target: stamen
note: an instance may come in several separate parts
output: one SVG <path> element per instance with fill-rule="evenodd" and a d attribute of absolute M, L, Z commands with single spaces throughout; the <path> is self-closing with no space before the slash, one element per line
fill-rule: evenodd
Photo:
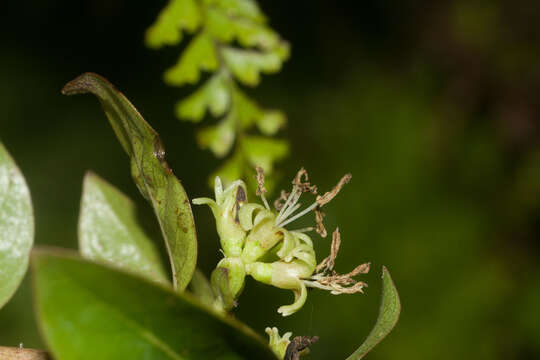
<path fill-rule="evenodd" d="M 283 221 L 284 220 L 293 213 L 301 207 L 301 203 L 298 203 L 293 206 L 294 205 L 292 204 L 296 202 L 294 200 L 289 207 L 284 213 L 282 216 Z"/>
<path fill-rule="evenodd" d="M 283 214 L 286 210 L 291 202 L 297 191 L 299 190 L 298 187 L 294 186 L 287 200 L 281 209 L 277 217 L 276 218 L 276 226 L 279 222 Z"/>
<path fill-rule="evenodd" d="M 290 232 L 303 233 L 313 231 L 314 229 L 314 227 L 306 227 L 304 228 L 293 230 L 288 231 Z"/>
<path fill-rule="evenodd" d="M 308 213 L 312 211 L 320 205 L 316 202 L 314 202 L 314 203 L 305 209 L 298 213 L 292 217 L 284 221 L 277 225 L 278 227 L 282 227 L 290 223 Z"/>

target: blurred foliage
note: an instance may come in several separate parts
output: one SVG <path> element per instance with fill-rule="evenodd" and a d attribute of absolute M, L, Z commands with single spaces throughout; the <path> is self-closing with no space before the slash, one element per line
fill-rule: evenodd
<path fill-rule="evenodd" d="M 339 201 L 329 205 L 328 227 L 340 226 L 343 240 L 339 272 L 363 261 L 387 265 L 400 291 L 404 311 L 399 323 L 390 336 L 369 355 L 369 359 L 536 359 L 540 357 L 540 245 L 540 170 L 539 98 L 540 86 L 540 9 L 535 0 L 364 2 L 360 12 L 352 2 L 291 2 L 262 0 L 261 6 L 281 33 L 295 45 L 295 53 L 283 71 L 265 81 L 265 86 L 253 90 L 253 97 L 285 109 L 290 120 L 286 130 L 293 156 L 285 164 L 284 173 L 292 173 L 304 165 L 317 185 L 330 188 L 338 175 L 349 170 L 354 175 Z M 136 200 L 139 196 L 129 177 L 124 156 L 93 100 L 60 98 L 60 86 L 79 73 L 90 70 L 102 73 L 121 88 L 165 139 L 171 169 L 190 159 L 198 165 L 191 171 L 178 174 L 191 197 L 207 195 L 206 175 L 219 164 L 211 155 L 199 151 L 188 126 L 171 120 L 170 104 L 187 93 L 161 85 L 160 71 L 177 58 L 177 49 L 149 52 L 140 44 L 146 29 L 166 2 L 86 1 L 8 3 L 0 37 L 2 41 L 0 103 L 3 113 L 0 135 L 26 176 L 35 203 L 37 242 L 74 247 L 82 178 L 87 169 L 93 169 Z M 376 321 L 379 286 L 378 273 L 370 276 L 366 297 L 337 297 L 313 291 L 308 304 L 293 318 L 281 319 L 273 310 L 290 299 L 276 290 L 250 282 L 241 299 L 238 316 L 259 332 L 271 324 L 298 334 L 319 335 L 320 341 L 312 347 L 312 359 L 346 358 Z M 0 313 L 0 340 L 7 345 L 41 346 L 31 311 L 31 294 L 26 283 Z M 208 273 L 219 257 L 211 214 L 194 208 L 200 240 L 200 263 Z M 150 211 L 139 201 L 140 216 L 149 226 L 149 234 L 159 236 Z M 330 243 L 314 239 L 318 251 L 327 252 Z M 20 27 L 20 13 L 25 15 L 25 27 Z"/>
<path fill-rule="evenodd" d="M 289 45 L 273 30 L 267 25 L 267 20 L 254 0 L 170 0 L 155 22 L 146 32 L 146 45 L 152 48 L 159 48 L 165 45 L 178 45 L 186 33 L 196 33 L 188 46 L 184 49 L 176 65 L 165 72 L 164 79 L 170 85 L 179 86 L 200 82 L 202 70 L 213 73 L 200 88 L 176 105 L 176 115 L 181 119 L 197 122 L 202 121 L 207 111 L 214 117 L 221 118 L 217 124 L 203 128 L 198 132 L 197 139 L 200 146 L 209 149 L 219 158 L 231 155 L 209 179 L 211 187 L 216 175 L 220 176 L 226 185 L 237 179 L 242 178 L 253 183 L 254 165 L 262 166 L 267 175 L 272 175 L 275 161 L 282 159 L 288 154 L 288 144 L 284 141 L 271 138 L 285 125 L 285 115 L 280 111 L 263 109 L 243 91 L 238 83 L 253 87 L 260 83 L 260 73 L 275 73 L 281 69 L 282 63 L 289 57 Z M 256 136 L 250 133 L 255 127 L 265 136 Z"/>

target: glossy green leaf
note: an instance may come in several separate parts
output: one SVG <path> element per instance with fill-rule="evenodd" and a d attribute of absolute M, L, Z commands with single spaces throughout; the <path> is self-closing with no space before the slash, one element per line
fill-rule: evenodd
<path fill-rule="evenodd" d="M 265 172 L 270 173 L 273 171 L 273 167 L 275 162 L 284 158 L 289 153 L 288 144 L 284 141 L 270 138 L 255 136 L 244 137 L 242 141 L 243 152 L 247 157 L 253 167 L 257 166 L 261 166 Z"/>
<path fill-rule="evenodd" d="M 162 286 L 111 268 L 84 260 L 66 253 L 61 254 L 48 250 L 39 250 L 33 256 L 34 284 L 38 318 L 44 337 L 53 356 L 58 360 L 116 360 L 120 359 L 141 360 L 197 360 L 276 359 L 264 340 L 245 325 L 230 317 L 225 317 L 204 306 L 188 294 L 177 294 Z"/>
<path fill-rule="evenodd" d="M 190 32 L 194 31 L 199 27 L 201 20 L 200 10 L 195 0 L 170 0 L 168 4 L 160 13 L 154 24 L 147 30 L 145 40 L 148 47 L 157 48 L 167 45 L 174 45 L 179 43 L 182 39 L 182 34 L 183 30 Z"/>
<path fill-rule="evenodd" d="M 150 280 L 164 283 L 168 282 L 166 274 L 163 269 L 158 252 L 153 243 L 146 235 L 138 223 L 134 204 L 129 198 L 104 180 L 92 173 L 87 173 L 84 179 L 78 230 L 79 234 L 79 249 L 83 257 L 91 260 L 105 262 L 144 276 Z"/>
<path fill-rule="evenodd" d="M 29 191 L 23 176 L 4 146 L 0 142 L 0 308 L 8 301 L 16 290 L 23 278 L 28 266 L 28 257 L 33 243 L 34 233 L 34 223 L 32 205 Z"/>
<path fill-rule="evenodd" d="M 226 82 L 225 75 L 218 73 L 208 80 L 208 82 L 190 96 L 178 103 L 176 110 L 176 113 L 179 118 L 199 122 L 204 116 L 207 108 L 215 118 L 224 114 L 229 107 L 231 100 L 230 90 Z"/>
<path fill-rule="evenodd" d="M 374 327 L 362 345 L 350 356 L 345 360 L 357 360 L 361 359 L 386 336 L 390 333 L 396 324 L 399 318 L 401 310 L 401 305 L 398 293 L 388 270 L 383 265 L 383 270 L 382 279 L 383 283 L 382 294 L 382 299 L 378 318 Z"/>
<path fill-rule="evenodd" d="M 168 70 L 166 72 L 164 76 L 166 82 L 170 84 L 179 86 L 188 83 L 194 84 L 199 81 L 202 70 L 209 71 L 217 70 L 219 64 L 214 45 L 211 38 L 203 32 L 193 39 L 181 56 L 177 64 Z"/>
<path fill-rule="evenodd" d="M 230 151 L 235 139 L 235 122 L 234 115 L 231 113 L 217 125 L 204 128 L 199 131 L 197 135 L 197 141 L 202 148 L 209 148 L 218 157 L 223 157 Z"/>
<path fill-rule="evenodd" d="M 98 75 L 91 73 L 85 73 L 65 85 L 62 92 L 67 95 L 86 93 L 91 93 L 97 96 L 101 103 L 117 137 L 130 158 L 132 175 L 135 182 L 142 195 L 151 202 L 162 232 L 169 255 L 172 269 L 174 287 L 181 291 L 188 285 L 196 266 L 197 248 L 197 242 L 194 222 L 188 197 L 180 182 L 174 175 L 165 160 L 165 152 L 158 135 L 142 117 L 129 101 L 105 79 Z"/>
<path fill-rule="evenodd" d="M 260 82 L 260 73 L 274 73 L 280 70 L 283 62 L 289 55 L 288 45 L 284 44 L 268 52 L 262 52 L 250 50 L 246 50 L 229 47 L 224 48 L 222 51 L 224 61 L 238 80 L 246 85 L 255 86 Z"/>

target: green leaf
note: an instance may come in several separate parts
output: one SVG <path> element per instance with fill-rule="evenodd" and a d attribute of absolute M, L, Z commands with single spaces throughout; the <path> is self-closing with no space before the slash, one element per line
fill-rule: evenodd
<path fill-rule="evenodd" d="M 258 127 L 261 132 L 266 135 L 273 135 L 277 133 L 277 131 L 283 127 L 286 122 L 286 118 L 284 112 L 274 110 L 270 110 L 263 113 L 263 115 L 258 119 L 257 124 Z"/>
<path fill-rule="evenodd" d="M 208 108 L 214 117 L 218 117 L 224 114 L 229 107 L 231 100 L 230 92 L 225 77 L 222 73 L 219 73 L 210 78 L 210 79 L 206 84 L 183 101 L 179 102 L 176 109 L 176 113 L 179 118 L 184 119 L 191 120 L 198 123 L 204 116 Z"/>
<path fill-rule="evenodd" d="M 130 158 L 132 175 L 135 182 L 142 195 L 151 203 L 158 220 L 169 254 L 172 270 L 174 287 L 182 292 L 188 284 L 196 267 L 197 245 L 195 226 L 188 197 L 180 182 L 174 175 L 165 160 L 165 152 L 160 139 L 158 135 L 142 117 L 129 101 L 105 79 L 97 74 L 85 73 L 65 85 L 62 92 L 67 95 L 87 93 L 91 93 L 97 96 L 101 103 L 117 137 Z"/>
<path fill-rule="evenodd" d="M 192 279 L 189 285 L 191 292 L 199 301 L 208 306 L 213 306 L 215 301 L 215 296 L 210 283 L 206 277 L 200 269 L 196 269 Z"/>
<path fill-rule="evenodd" d="M 165 8 L 160 13 L 156 21 L 146 32 L 145 41 L 147 46 L 153 48 L 159 48 L 165 45 L 174 45 L 180 43 L 182 39 L 182 34 L 183 30 L 190 32 L 195 31 L 199 26 L 201 22 L 201 17 L 199 9 L 194 0 L 171 0 Z"/>
<path fill-rule="evenodd" d="M 221 10 L 226 11 L 227 15 L 234 17 L 241 17 L 246 18 L 259 23 L 264 23 L 266 20 L 263 14 L 257 4 L 255 0 L 204 0 L 205 4 L 219 7 Z"/>
<path fill-rule="evenodd" d="M 223 48 L 222 53 L 224 61 L 238 80 L 246 85 L 253 86 L 257 85 L 260 81 L 260 73 L 273 73 L 278 72 L 281 68 L 282 62 L 288 58 L 289 54 L 289 46 L 284 43 L 269 52 L 262 52 L 251 50 L 246 50 L 229 47 Z"/>
<path fill-rule="evenodd" d="M 213 153 L 218 157 L 223 157 L 230 151 L 235 139 L 235 120 L 233 114 L 231 113 L 216 126 L 210 126 L 200 130 L 197 135 L 197 141 L 202 148 L 210 148 Z"/>
<path fill-rule="evenodd" d="M 220 41 L 228 43 L 236 39 L 242 47 L 258 47 L 262 49 L 271 49 L 277 46 L 280 40 L 278 34 L 265 25 L 242 18 L 228 16 L 224 10 L 220 10 L 213 8 L 209 8 L 207 12 L 207 19 L 206 28 L 211 35 Z"/>
<path fill-rule="evenodd" d="M 34 225 L 33 212 L 30 194 L 25 179 L 4 146 L 0 142 L 0 308 L 10 299 L 18 287 L 27 270 L 29 254 L 33 243 L 34 233 Z"/>
<path fill-rule="evenodd" d="M 235 88 L 233 94 L 234 111 L 235 111 L 239 122 L 241 127 L 245 129 L 249 128 L 255 121 L 263 116 L 263 112 L 260 108 L 255 101 L 252 100 L 245 94 L 236 87 Z"/>
<path fill-rule="evenodd" d="M 201 70 L 209 71 L 213 71 L 217 69 L 219 64 L 214 45 L 211 38 L 203 32 L 196 37 L 192 41 L 188 46 L 180 58 L 177 64 L 165 72 L 164 79 L 168 84 L 180 86 L 186 83 L 190 83 L 193 84 L 199 81 Z"/>
<path fill-rule="evenodd" d="M 158 252 L 151 240 L 147 237 L 137 220 L 135 207 L 132 201 L 117 189 L 96 175 L 89 172 L 84 179 L 83 191 L 79 221 L 79 248 L 82 256 L 91 260 L 105 262 L 144 276 L 150 280 L 167 284 L 167 276 L 163 269 Z"/>
<path fill-rule="evenodd" d="M 48 250 L 38 250 L 33 256 L 32 263 L 38 319 L 45 339 L 54 358 L 60 360 L 107 360 L 130 359 L 160 360 L 164 359 L 185 360 L 197 360 L 276 359 L 263 339 L 245 325 L 230 317 L 222 316 L 201 304 L 189 294 L 177 294 L 162 286 L 111 268 L 84 260 L 67 253 L 62 254 Z"/>
<path fill-rule="evenodd" d="M 382 299 L 378 318 L 374 327 L 362 345 L 350 356 L 345 360 L 357 360 L 361 359 L 386 336 L 390 333 L 396 324 L 399 318 L 401 310 L 401 305 L 398 293 L 388 270 L 383 265 L 383 273 L 382 278 L 383 282 Z"/>
<path fill-rule="evenodd" d="M 277 140 L 270 138 L 255 136 L 250 136 L 243 138 L 242 143 L 243 152 L 247 157 L 252 166 L 261 166 L 266 173 L 272 173 L 274 163 L 279 160 L 283 159 L 289 152 L 287 143 L 282 140 Z"/>
<path fill-rule="evenodd" d="M 241 151 L 236 151 L 232 156 L 227 159 L 221 167 L 217 169 L 214 173 L 210 175 L 208 183 L 213 189 L 215 177 L 218 176 L 221 178 L 224 188 L 225 188 L 234 181 L 242 178 L 243 170 L 243 157 Z"/>

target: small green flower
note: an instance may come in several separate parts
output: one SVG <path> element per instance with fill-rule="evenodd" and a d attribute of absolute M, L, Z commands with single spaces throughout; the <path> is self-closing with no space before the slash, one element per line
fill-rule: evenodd
<path fill-rule="evenodd" d="M 235 306 L 236 300 L 243 289 L 245 276 L 249 275 L 258 281 L 283 289 L 291 290 L 294 295 L 294 303 L 279 307 L 278 312 L 285 316 L 293 314 L 303 306 L 307 297 L 307 286 L 327 290 L 334 294 L 362 292 L 365 283 L 356 281 L 353 277 L 369 271 L 369 264 L 362 264 L 348 274 L 342 275 L 336 273 L 333 269 L 341 239 L 337 228 L 333 235 L 331 254 L 318 265 L 312 241 L 306 233 L 314 228 L 290 230 L 284 227 L 309 212 L 314 212 L 317 225 L 316 230 L 323 237 L 327 236 L 322 220 L 324 215 L 320 209 L 335 197 L 352 176 L 346 175 L 342 178 L 333 190 L 317 197 L 315 202 L 303 210 L 296 212 L 300 207 L 298 200 L 304 192 L 317 193 L 317 188 L 309 183 L 306 170 L 301 169 L 293 181 L 293 187 L 291 193 L 282 192 L 281 196 L 275 203 L 276 211 L 271 210 L 264 195 L 264 175 L 261 168 L 257 168 L 257 180 L 259 185 L 257 191 L 264 205 L 247 202 L 245 185 L 240 179 L 223 191 L 220 179 L 216 178 L 215 187 L 216 201 L 206 198 L 193 199 L 193 204 L 209 204 L 216 219 L 216 225 L 225 257 L 218 265 L 212 275 L 212 283 L 218 300 L 216 307 L 226 311 Z"/>
<path fill-rule="evenodd" d="M 243 181 L 239 180 L 232 183 L 227 189 L 223 190 L 222 184 L 220 178 L 216 176 L 215 183 L 215 201 L 209 198 L 197 198 L 192 201 L 195 205 L 205 204 L 210 207 L 216 220 L 216 227 L 221 243 L 221 247 L 226 257 L 233 257 L 240 256 L 246 235 L 246 231 L 241 226 L 239 220 L 239 209 L 247 201 L 246 186 Z"/>

